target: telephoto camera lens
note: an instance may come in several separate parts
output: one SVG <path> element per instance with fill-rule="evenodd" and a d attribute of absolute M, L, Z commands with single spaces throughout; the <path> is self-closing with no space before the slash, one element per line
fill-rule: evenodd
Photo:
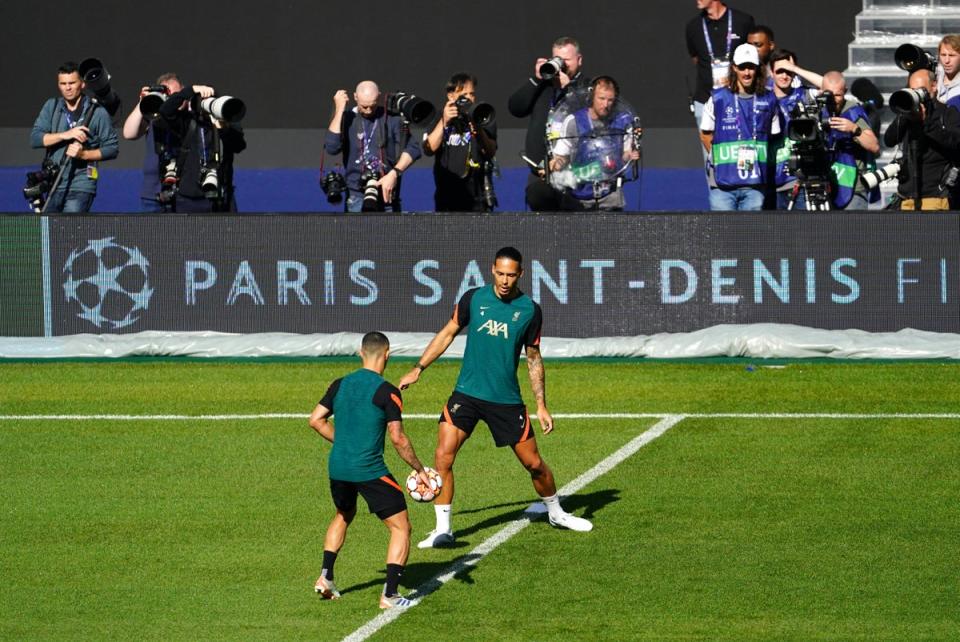
<path fill-rule="evenodd" d="M 217 170 L 215 166 L 207 166 L 202 171 L 202 175 L 201 188 L 206 198 L 216 198 L 219 193 L 219 182 Z"/>
<path fill-rule="evenodd" d="M 362 206 L 362 211 L 369 212 L 383 211 L 381 204 L 381 195 L 380 188 L 378 184 L 378 177 L 376 173 L 366 169 L 361 175 L 360 182 L 364 187 Z"/>
<path fill-rule="evenodd" d="M 539 68 L 539 73 L 542 79 L 547 80 L 551 80 L 557 76 L 563 71 L 565 71 L 565 64 L 562 58 L 555 56 L 543 63 Z"/>

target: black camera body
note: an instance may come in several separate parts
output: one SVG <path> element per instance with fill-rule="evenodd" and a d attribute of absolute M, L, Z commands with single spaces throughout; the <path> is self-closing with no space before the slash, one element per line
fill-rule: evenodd
<path fill-rule="evenodd" d="M 465 96 L 461 96 L 455 101 L 455 105 L 458 111 L 458 118 L 467 123 L 471 123 L 478 127 L 491 125 L 495 120 L 495 110 L 492 105 L 482 102 L 474 102 Z"/>
<path fill-rule="evenodd" d="M 321 188 L 330 204 L 336 204 L 342 202 L 344 194 L 347 190 L 347 185 L 344 177 L 341 173 L 334 171 L 330 171 L 321 179 Z"/>
<path fill-rule="evenodd" d="M 48 193 L 57 176 L 58 168 L 48 157 L 44 161 L 40 169 L 36 171 L 28 172 L 27 177 L 26 184 L 23 189 L 23 194 L 33 211 L 38 212 L 42 210 L 45 200 L 44 195 Z"/>
<path fill-rule="evenodd" d="M 139 107 L 142 116 L 148 120 L 153 120 L 157 118 L 161 107 L 170 93 L 168 88 L 163 85 L 154 85 L 148 87 L 140 100 Z"/>
<path fill-rule="evenodd" d="M 566 65 L 563 59 L 559 56 L 555 56 L 540 65 L 538 71 L 541 78 L 548 81 L 552 80 L 562 72 L 566 73 Z"/>

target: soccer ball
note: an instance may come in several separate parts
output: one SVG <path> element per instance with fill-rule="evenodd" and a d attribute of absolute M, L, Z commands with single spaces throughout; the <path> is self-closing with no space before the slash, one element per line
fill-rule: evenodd
<path fill-rule="evenodd" d="M 424 470 L 427 474 L 430 480 L 429 486 L 423 484 L 420 480 L 416 471 L 411 471 L 406 480 L 406 487 L 412 499 L 418 502 L 428 502 L 433 501 L 438 494 L 442 486 L 442 479 L 439 473 L 435 469 L 428 467 L 424 467 Z"/>

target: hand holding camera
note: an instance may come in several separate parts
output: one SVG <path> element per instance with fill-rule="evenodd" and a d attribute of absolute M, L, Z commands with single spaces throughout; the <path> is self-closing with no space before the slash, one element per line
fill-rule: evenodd
<path fill-rule="evenodd" d="M 443 126 L 446 127 L 452 121 L 456 119 L 460 116 L 460 107 L 459 105 L 461 100 L 465 100 L 469 103 L 469 100 L 462 97 L 454 101 L 448 101 L 443 110 L 442 117 Z"/>

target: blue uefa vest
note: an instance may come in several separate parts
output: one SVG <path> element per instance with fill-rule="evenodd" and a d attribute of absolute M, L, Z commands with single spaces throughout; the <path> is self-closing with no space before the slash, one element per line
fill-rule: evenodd
<path fill-rule="evenodd" d="M 615 116 L 607 129 L 608 135 L 593 137 L 588 135 L 594 130 L 587 107 L 574 113 L 578 133 L 577 148 L 573 170 L 578 182 L 578 187 L 570 191 L 574 197 L 581 200 L 592 200 L 596 197 L 603 197 L 614 191 L 614 186 L 608 182 L 602 185 L 597 194 L 594 193 L 594 183 L 608 180 L 612 173 L 609 166 L 611 162 L 615 163 L 614 172 L 622 167 L 623 159 L 623 136 L 631 125 L 633 119 L 630 113 L 620 112 Z"/>
<path fill-rule="evenodd" d="M 831 168 L 835 179 L 835 188 L 832 201 L 834 206 L 839 209 L 846 207 L 852 199 L 856 189 L 858 177 L 857 166 L 858 157 L 868 164 L 872 161 L 866 157 L 866 152 L 854 142 L 850 134 L 835 131 L 831 129 L 827 136 L 827 144 L 835 151 Z M 841 116 L 855 122 L 861 119 L 868 120 L 867 115 L 862 106 L 856 105 L 841 114 Z"/>
<path fill-rule="evenodd" d="M 766 184 L 768 145 L 770 131 L 776 108 L 776 100 L 774 94 L 756 95 L 748 99 L 741 98 L 726 88 L 717 88 L 712 93 L 715 124 L 712 146 L 712 157 L 717 184 L 721 187 L 732 188 L 758 186 Z M 738 169 L 739 151 L 743 146 L 756 149 L 756 162 L 747 170 Z"/>

